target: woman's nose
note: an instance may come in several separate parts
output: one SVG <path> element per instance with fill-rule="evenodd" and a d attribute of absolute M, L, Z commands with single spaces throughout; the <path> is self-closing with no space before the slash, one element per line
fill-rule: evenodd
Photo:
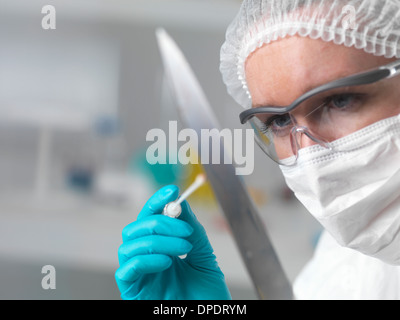
<path fill-rule="evenodd" d="M 318 144 L 315 140 L 311 139 L 311 137 L 303 132 L 304 133 L 300 133 L 298 138 L 299 144 L 300 149 L 303 148 L 315 145 L 316 144 Z"/>

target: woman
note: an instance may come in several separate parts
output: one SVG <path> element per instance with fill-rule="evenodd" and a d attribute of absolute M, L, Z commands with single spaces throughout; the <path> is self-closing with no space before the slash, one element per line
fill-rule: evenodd
<path fill-rule="evenodd" d="M 313 258 L 300 274 L 294 285 L 295 298 L 303 299 L 400 299 L 400 60 L 400 0 L 316 1 L 291 1 L 243 1 L 240 12 L 227 30 L 226 40 L 221 51 L 221 71 L 229 92 L 246 110 L 240 114 L 241 123 L 251 126 L 255 131 L 258 144 L 271 159 L 278 163 L 288 185 L 307 209 L 325 228 Z M 119 249 L 120 267 L 115 274 L 123 299 L 229 299 L 230 295 L 204 230 L 185 201 L 180 219 L 171 219 L 159 214 L 167 203 L 178 198 L 178 189 L 172 185 L 159 190 L 147 203 L 135 221 L 123 230 L 123 243 Z M 187 259 L 181 260 L 177 256 L 188 253 Z"/>

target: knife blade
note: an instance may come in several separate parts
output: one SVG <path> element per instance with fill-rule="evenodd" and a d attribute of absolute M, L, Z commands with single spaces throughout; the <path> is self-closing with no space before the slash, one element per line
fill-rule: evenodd
<path fill-rule="evenodd" d="M 210 161 L 202 164 L 214 194 L 230 227 L 234 239 L 256 291 L 259 299 L 282 300 L 288 300 L 293 298 L 291 285 L 287 278 L 261 219 L 248 193 L 242 178 L 236 174 L 235 165 L 224 160 L 228 152 L 221 140 L 219 153 L 222 160 L 218 163 L 212 162 L 212 154 L 213 150 L 210 145 L 208 156 Z M 180 117 L 185 126 L 196 131 L 201 146 L 201 130 L 206 129 L 210 130 L 215 129 L 220 130 L 220 126 L 214 113 L 195 75 L 180 49 L 164 29 L 157 29 L 156 35 L 166 77 L 175 99 Z M 202 149 L 198 147 L 198 154 L 203 161 Z"/>

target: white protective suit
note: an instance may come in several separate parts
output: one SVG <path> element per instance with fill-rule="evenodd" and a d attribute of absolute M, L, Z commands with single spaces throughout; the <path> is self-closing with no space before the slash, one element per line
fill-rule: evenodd
<path fill-rule="evenodd" d="M 345 300 L 385 300 L 400 299 L 400 267 L 387 264 L 375 258 L 367 256 L 352 249 L 340 246 L 327 232 L 323 232 L 317 246 L 313 257 L 303 269 L 295 281 L 293 287 L 295 298 L 301 300 L 330 300 L 334 299 Z"/>

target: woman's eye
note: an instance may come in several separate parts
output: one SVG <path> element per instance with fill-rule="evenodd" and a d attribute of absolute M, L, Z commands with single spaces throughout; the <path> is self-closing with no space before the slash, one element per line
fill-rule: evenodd
<path fill-rule="evenodd" d="M 326 104 L 326 105 L 339 109 L 345 109 L 353 106 L 357 101 L 357 95 L 351 94 L 344 94 L 340 95 L 336 95 L 331 97 L 327 99 Z"/>
<path fill-rule="evenodd" d="M 283 115 L 275 116 L 269 120 L 270 126 L 272 125 L 273 126 L 279 128 L 283 128 L 291 124 L 291 119 L 288 113 Z"/>
<path fill-rule="evenodd" d="M 265 132 L 269 131 L 274 133 L 278 133 L 278 132 L 282 133 L 283 131 L 291 126 L 292 122 L 291 118 L 289 114 L 285 114 L 281 115 L 275 115 L 264 121 L 263 130 L 261 131 Z"/>

